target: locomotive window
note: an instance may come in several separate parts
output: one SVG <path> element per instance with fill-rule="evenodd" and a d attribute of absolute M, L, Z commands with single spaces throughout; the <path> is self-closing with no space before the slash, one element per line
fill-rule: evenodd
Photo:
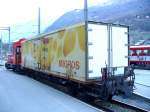
<path fill-rule="evenodd" d="M 140 50 L 136 50 L 137 55 L 141 54 L 143 52 Z"/>
<path fill-rule="evenodd" d="M 13 54 L 15 54 L 16 50 L 14 48 L 13 50 Z"/>
<path fill-rule="evenodd" d="M 16 49 L 16 53 L 20 53 L 20 47 L 17 47 Z"/>

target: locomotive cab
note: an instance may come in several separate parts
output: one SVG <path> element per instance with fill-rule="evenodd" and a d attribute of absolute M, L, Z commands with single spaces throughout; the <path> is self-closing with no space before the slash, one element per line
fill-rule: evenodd
<path fill-rule="evenodd" d="M 5 67 L 8 69 L 13 69 L 15 71 L 19 71 L 21 67 L 21 53 L 22 55 L 21 51 L 21 47 L 22 45 L 25 41 L 25 39 L 21 39 L 13 43 L 13 50 L 11 55 L 8 55 L 8 58 L 6 64 L 5 62 Z"/>

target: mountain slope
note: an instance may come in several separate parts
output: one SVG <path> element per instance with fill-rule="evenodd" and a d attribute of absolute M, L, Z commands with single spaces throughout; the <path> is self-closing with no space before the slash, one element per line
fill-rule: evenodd
<path fill-rule="evenodd" d="M 91 7 L 89 9 L 88 15 L 88 19 L 94 21 L 98 21 L 110 23 L 124 24 L 125 25 L 130 26 L 130 34 L 132 43 L 135 43 L 137 40 L 150 37 L 149 36 L 150 30 L 150 0 L 113 0 L 113 2 L 108 5 L 101 6 L 97 6 Z M 74 10 L 65 14 L 57 20 L 50 26 L 45 30 L 45 32 L 49 32 L 53 30 L 74 24 L 84 21 L 83 12 L 83 10 Z"/>

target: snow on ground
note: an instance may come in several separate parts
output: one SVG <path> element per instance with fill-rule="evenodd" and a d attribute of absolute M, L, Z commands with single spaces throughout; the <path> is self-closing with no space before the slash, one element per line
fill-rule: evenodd
<path fill-rule="evenodd" d="M 16 74 L 11 71 L 6 70 L 4 66 L 0 66 L 0 112 L 52 112 L 50 111 L 57 112 L 96 112 L 100 110 L 98 110 L 89 106 L 86 104 L 82 103 L 78 100 L 61 92 L 41 83 L 25 76 L 19 75 Z M 145 97 L 150 99 L 150 88 L 146 86 L 148 86 L 150 86 L 150 71 L 146 70 L 135 70 L 136 77 L 135 82 L 136 82 L 135 84 L 136 88 L 134 92 Z M 144 84 L 145 86 L 137 84 L 136 83 Z"/>
<path fill-rule="evenodd" d="M 19 75 L 16 74 L 10 71 L 3 69 L 5 68 L 0 68 L 0 112 L 97 112 L 101 110 L 99 110 L 94 108 L 76 99 L 61 92 L 50 87 L 32 79 L 25 76 Z"/>
<path fill-rule="evenodd" d="M 150 99 L 150 70 L 135 70 L 135 88 L 134 93 L 138 94 L 139 95 L 143 96 L 149 99 Z"/>
<path fill-rule="evenodd" d="M 145 85 L 150 86 L 150 70 L 139 70 L 137 69 L 134 71 L 136 76 L 135 77 L 135 82 L 140 83 Z"/>
<path fill-rule="evenodd" d="M 145 96 L 143 97 L 150 99 L 150 87 L 148 87 L 141 85 L 135 83 L 135 86 L 136 88 L 134 92 L 135 93 L 141 96 Z"/>

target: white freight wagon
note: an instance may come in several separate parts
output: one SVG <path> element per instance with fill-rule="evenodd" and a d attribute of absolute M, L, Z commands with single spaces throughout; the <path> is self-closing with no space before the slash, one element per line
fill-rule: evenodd
<path fill-rule="evenodd" d="M 71 82 L 71 86 L 77 90 L 82 88 L 86 94 L 93 94 L 93 91 L 95 91 L 94 94 L 100 96 L 104 97 L 108 96 L 113 95 L 119 91 L 127 93 L 131 93 L 133 91 L 134 79 L 134 74 L 132 68 L 128 67 L 129 61 L 128 63 L 129 47 L 129 36 L 128 27 L 121 25 L 108 24 L 104 23 L 88 21 L 86 25 L 82 23 L 71 26 L 65 28 L 59 29 L 56 31 L 41 35 L 37 37 L 27 41 L 23 44 L 22 51 L 22 67 L 25 69 L 29 69 L 34 71 L 38 71 L 47 74 L 49 78 L 52 76 L 61 79 L 63 83 L 66 82 L 66 83 Z M 78 88 L 79 83 L 81 88 Z"/>

